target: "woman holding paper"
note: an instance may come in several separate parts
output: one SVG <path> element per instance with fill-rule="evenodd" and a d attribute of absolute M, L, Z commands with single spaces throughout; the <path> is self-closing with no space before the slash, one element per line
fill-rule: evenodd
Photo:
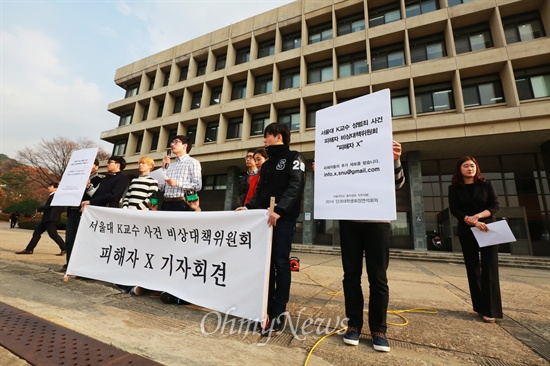
<path fill-rule="evenodd" d="M 499 208 L 496 192 L 492 184 L 485 178 L 481 176 L 479 166 L 475 158 L 467 156 L 462 158 L 457 162 L 449 189 L 448 195 L 450 211 L 458 220 L 458 234 L 463 253 L 466 268 L 473 308 L 484 322 L 494 323 L 496 318 L 502 318 L 502 307 L 499 280 L 498 263 L 498 246 L 494 245 L 480 248 L 473 234 L 472 229 L 474 227 L 482 231 L 488 231 L 487 223 L 495 222 L 495 215 Z M 478 256 L 481 251 L 481 262 Z"/>

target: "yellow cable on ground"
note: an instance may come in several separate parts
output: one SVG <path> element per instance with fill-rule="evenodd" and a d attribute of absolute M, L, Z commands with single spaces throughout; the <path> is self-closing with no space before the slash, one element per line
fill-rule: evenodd
<path fill-rule="evenodd" d="M 335 290 L 321 284 L 314 279 L 306 272 L 302 270 L 303 273 L 306 274 L 311 281 L 324 288 L 330 290 L 330 291 L 326 293 L 331 296 L 335 296 L 341 294 L 342 292 Z"/>
<path fill-rule="evenodd" d="M 306 366 L 313 351 L 320 342 L 332 335 L 338 333 L 347 329 L 348 328 L 341 328 L 341 329 L 334 331 L 324 336 L 318 341 L 315 344 L 309 352 L 304 364 L 304 366 Z"/>

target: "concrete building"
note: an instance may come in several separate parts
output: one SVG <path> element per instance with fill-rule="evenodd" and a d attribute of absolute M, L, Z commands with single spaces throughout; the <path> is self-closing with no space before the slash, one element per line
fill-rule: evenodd
<path fill-rule="evenodd" d="M 434 250 L 425 234 L 433 229 L 441 233 L 446 250 L 460 250 L 453 232 L 456 222 L 448 213 L 447 190 L 454 165 L 459 157 L 469 154 L 478 158 L 483 174 L 493 182 L 498 192 L 501 209 L 499 216 L 507 218 L 518 239 L 516 243 L 501 246 L 501 251 L 529 255 L 550 255 L 550 42 L 547 35 L 550 28 L 550 2 L 546 0 L 315 0 L 301 0 L 231 25 L 120 68 L 116 72 L 115 81 L 125 92 L 107 108 L 120 117 L 119 125 L 101 134 L 102 139 L 114 144 L 113 154 L 125 155 L 131 171 L 141 155 L 148 155 L 160 162 L 175 134 L 186 134 L 195 140 L 191 155 L 202 163 L 204 187 L 200 194 L 205 210 L 227 210 L 235 207 L 238 174 L 245 169 L 244 158 L 247 149 L 263 145 L 263 127 L 273 121 L 288 123 L 292 130 L 292 148 L 301 151 L 310 162 L 314 157 L 315 111 L 357 97 L 387 88 L 391 90 L 394 138 L 403 144 L 407 184 L 397 195 L 398 220 L 393 223 L 393 247 L 421 250 Z M 338 245 L 338 222 L 313 220 L 313 176 L 309 166 L 303 214 L 297 228 L 295 243 Z"/>

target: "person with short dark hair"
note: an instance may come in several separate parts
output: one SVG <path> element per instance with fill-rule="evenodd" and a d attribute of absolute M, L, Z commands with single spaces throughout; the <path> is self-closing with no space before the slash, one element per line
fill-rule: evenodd
<path fill-rule="evenodd" d="M 66 246 L 64 241 L 59 235 L 57 231 L 57 224 L 65 207 L 59 206 L 51 206 L 54 194 L 58 187 L 58 183 L 52 181 L 48 186 L 49 196 L 45 204 L 37 209 L 38 212 L 44 212 L 40 223 L 34 231 L 30 241 L 25 249 L 15 253 L 18 254 L 32 254 L 40 239 L 42 234 L 47 231 L 49 236 L 59 247 L 61 251 L 57 256 L 63 256 L 66 252 Z"/>
<path fill-rule="evenodd" d="M 251 148 L 247 150 L 245 158 L 245 163 L 247 170 L 240 177 L 240 185 L 239 206 L 245 205 L 249 201 L 250 197 L 249 197 L 252 185 L 255 193 L 255 189 L 259 176 L 257 167 L 254 158 L 254 154 L 256 149 Z"/>
<path fill-rule="evenodd" d="M 82 202 L 81 205 L 81 211 L 83 211 L 87 205 L 110 207 L 119 207 L 121 199 L 128 186 L 128 177 L 120 172 L 126 167 L 126 160 L 121 156 L 112 156 L 108 159 L 107 168 L 108 172 L 102 180 L 99 186 L 90 199 Z"/>
<path fill-rule="evenodd" d="M 13 228 L 15 228 L 16 225 L 19 217 L 20 217 L 19 211 L 14 211 L 10 216 L 10 229 Z"/>

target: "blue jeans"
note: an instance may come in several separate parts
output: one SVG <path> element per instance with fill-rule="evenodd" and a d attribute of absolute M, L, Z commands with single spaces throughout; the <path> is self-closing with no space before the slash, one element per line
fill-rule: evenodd
<path fill-rule="evenodd" d="M 295 229 L 295 219 L 283 219 L 279 218 L 273 230 L 270 273 L 268 299 L 268 313 L 271 318 L 275 318 L 286 311 L 286 305 L 289 299 L 291 280 L 290 262 L 289 260 L 292 242 Z"/>
<path fill-rule="evenodd" d="M 387 278 L 387 270 L 389 262 L 389 247 L 391 235 L 390 223 L 357 222 L 340 220 L 340 231 L 341 253 L 344 275 L 343 283 L 346 315 L 349 327 L 355 327 L 361 330 L 363 326 L 364 304 L 364 299 L 361 284 L 363 255 L 365 257 L 366 267 L 369 284 L 369 303 L 368 320 L 370 331 L 386 333 L 387 327 L 386 321 L 389 298 L 389 290 Z"/>

